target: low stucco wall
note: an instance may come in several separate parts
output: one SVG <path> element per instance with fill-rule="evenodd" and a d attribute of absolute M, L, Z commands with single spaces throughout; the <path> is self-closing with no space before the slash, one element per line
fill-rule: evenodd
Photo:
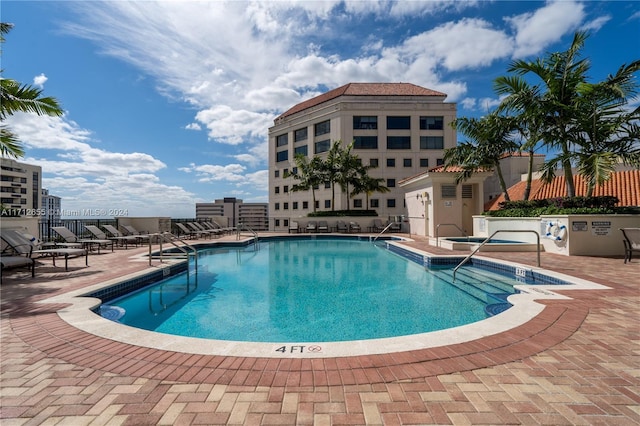
<path fill-rule="evenodd" d="M 498 230 L 506 230 L 495 237 L 530 242 L 535 242 L 535 235 L 531 233 L 509 233 L 508 230 L 531 230 L 539 233 L 541 242 L 546 252 L 568 255 L 597 256 L 624 256 L 623 238 L 619 228 L 640 228 L 640 216 L 636 215 L 546 215 L 538 218 L 497 218 L 481 216 L 474 216 L 474 235 L 488 237 Z M 547 230 L 551 231 L 552 235 L 547 236 Z"/>

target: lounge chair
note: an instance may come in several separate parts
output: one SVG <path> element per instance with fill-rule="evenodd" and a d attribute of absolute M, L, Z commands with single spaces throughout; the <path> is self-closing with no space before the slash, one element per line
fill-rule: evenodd
<path fill-rule="evenodd" d="M 127 242 L 125 238 L 119 237 L 109 237 L 101 230 L 97 226 L 93 225 L 84 225 L 85 229 L 87 229 L 97 240 L 102 241 L 110 241 L 112 246 L 112 250 L 113 252 L 113 247 L 116 242 L 123 245 L 127 248 Z"/>
<path fill-rule="evenodd" d="M 329 231 L 329 229 L 327 221 L 319 221 L 318 224 L 318 232 L 323 232 L 328 233 Z"/>
<path fill-rule="evenodd" d="M 631 262 L 633 252 L 640 253 L 640 228 L 619 228 L 623 235 L 623 240 L 625 251 L 624 263 Z"/>
<path fill-rule="evenodd" d="M 203 233 L 195 231 L 188 228 L 182 223 L 176 222 L 175 225 L 178 230 L 177 236 L 180 237 L 185 237 L 185 236 L 191 239 L 196 238 L 197 238 Z"/>
<path fill-rule="evenodd" d="M 103 225 L 103 228 L 110 234 L 109 239 L 116 238 L 120 243 L 124 243 L 126 249 L 130 242 L 137 247 L 139 241 L 138 237 L 134 236 L 126 236 L 117 229 L 112 225 Z"/>
<path fill-rule="evenodd" d="M 294 233 L 292 232 L 299 233 L 300 230 L 298 222 L 294 221 L 290 221 L 289 224 L 289 233 Z"/>
<path fill-rule="evenodd" d="M 361 228 L 359 224 L 355 222 L 351 221 L 349 224 L 349 231 L 352 232 L 360 232 L 361 230 Z"/>
<path fill-rule="evenodd" d="M 32 277 L 35 277 L 35 261 L 31 258 L 26 256 L 18 255 L 6 255 L 0 254 L 0 279 L 4 274 L 4 270 L 10 268 L 26 266 L 30 268 Z"/>
<path fill-rule="evenodd" d="M 197 231 L 200 231 L 213 238 L 213 237 L 217 237 L 221 236 L 221 231 L 217 229 L 210 229 L 205 227 L 202 223 L 196 222 L 191 222 L 186 225 L 191 226 L 191 228 Z"/>
<path fill-rule="evenodd" d="M 346 233 L 348 232 L 348 228 L 346 223 L 344 221 L 340 220 L 338 220 L 337 223 L 337 231 L 342 233 Z"/>
<path fill-rule="evenodd" d="M 33 259 L 33 255 L 38 255 L 42 257 L 51 257 L 53 262 L 53 266 L 56 266 L 55 261 L 56 257 L 64 257 L 65 261 L 65 270 L 68 270 L 68 261 L 69 257 L 74 257 L 85 256 L 85 263 L 88 267 L 88 250 L 81 248 L 74 248 L 49 246 L 50 248 L 42 249 L 39 241 L 35 239 L 31 240 L 17 230 L 2 230 L 0 235 L 2 239 L 7 245 L 7 250 L 12 250 L 15 254 L 27 257 Z"/>
<path fill-rule="evenodd" d="M 99 254 L 101 246 L 106 246 L 111 245 L 111 252 L 114 249 L 112 240 L 86 239 L 79 238 L 74 233 L 64 226 L 58 227 L 52 227 L 51 229 L 68 243 L 79 243 L 83 245 L 81 246 L 89 251 L 92 247 L 96 246 Z"/>
<path fill-rule="evenodd" d="M 122 225 L 122 229 L 123 227 L 127 233 L 127 235 L 131 236 L 135 236 L 141 244 L 149 241 L 150 237 L 148 234 L 145 234 L 141 233 L 131 225 Z"/>
<path fill-rule="evenodd" d="M 309 223 L 308 221 L 306 228 L 306 232 L 310 233 L 312 232 L 316 232 L 317 230 L 317 222 L 315 221 L 310 221 Z"/>

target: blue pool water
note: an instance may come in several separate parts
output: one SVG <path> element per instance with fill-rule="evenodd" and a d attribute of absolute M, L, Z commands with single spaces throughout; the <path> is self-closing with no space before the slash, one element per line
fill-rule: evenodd
<path fill-rule="evenodd" d="M 476 322 L 504 309 L 506 297 L 514 292 L 513 285 L 522 282 L 493 272 L 466 266 L 458 270 L 454 284 L 451 278 L 453 269 L 427 269 L 423 266 L 366 241 L 319 239 L 281 239 L 259 243 L 259 250 L 252 246 L 205 250 L 199 253 L 197 286 L 192 272 L 188 282 L 186 274 L 177 275 L 113 301 L 103 310 L 106 316 L 132 326 L 163 333 L 222 340 L 268 342 L 341 341 L 380 338 L 429 332 Z"/>
<path fill-rule="evenodd" d="M 446 237 L 445 240 L 450 241 L 457 242 L 480 243 L 484 242 L 487 238 L 479 237 Z M 490 239 L 487 243 L 496 244 L 523 244 L 523 241 L 508 240 L 500 239 Z"/>

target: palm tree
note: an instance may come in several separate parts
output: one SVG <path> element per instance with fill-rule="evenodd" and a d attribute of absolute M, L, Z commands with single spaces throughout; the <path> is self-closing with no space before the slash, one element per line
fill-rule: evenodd
<path fill-rule="evenodd" d="M 634 79 L 634 73 L 640 70 L 640 61 L 636 61 L 628 65 L 621 66 L 616 74 L 597 84 L 582 84 L 578 90 L 580 95 L 577 105 L 579 112 L 575 125 L 579 149 L 573 156 L 580 174 L 584 177 L 587 184 L 587 196 L 591 196 L 596 185 L 608 180 L 619 162 L 636 167 L 640 167 L 640 127 L 637 123 L 640 119 L 640 107 L 627 111 L 628 98 L 636 96 L 639 89 Z"/>
<path fill-rule="evenodd" d="M 479 119 L 463 117 L 456 119 L 451 125 L 472 141 L 459 143 L 456 147 L 445 150 L 444 156 L 445 170 L 452 166 L 460 166 L 461 170 L 456 179 L 456 184 L 469 179 L 474 172 L 484 169 L 495 169 L 498 175 L 500 186 L 505 196 L 505 200 L 510 201 L 500 164 L 500 160 L 505 153 L 511 153 L 518 150 L 518 145 L 513 140 L 513 133 L 515 129 L 514 119 L 493 113 Z"/>
<path fill-rule="evenodd" d="M 29 85 L 22 85 L 17 81 L 0 77 L 0 122 L 4 121 L 8 116 L 12 115 L 16 112 L 29 112 L 41 115 L 60 116 L 64 113 L 55 98 L 42 96 L 42 90 L 33 87 Z M 16 135 L 12 133 L 8 126 L 2 124 L 0 127 L 0 155 L 18 158 L 24 156 L 24 150 Z M 5 41 L 4 37 L 11 29 L 14 25 L 7 23 L 0 23 L 0 43 Z"/>
<path fill-rule="evenodd" d="M 521 76 L 532 74 L 538 77 L 540 84 L 534 91 L 539 98 L 534 101 L 539 105 L 536 121 L 546 124 L 541 136 L 546 146 L 550 148 L 559 148 L 559 155 L 548 160 L 543 167 L 543 179 L 549 181 L 553 178 L 558 164 L 562 165 L 567 191 L 567 196 L 575 197 L 575 188 L 572 171 L 571 154 L 577 141 L 572 133 L 572 126 L 577 113 L 576 102 L 579 95 L 578 89 L 586 80 L 586 74 L 591 66 L 586 59 L 580 59 L 581 50 L 588 35 L 586 31 L 579 31 L 574 34 L 573 40 L 569 49 L 563 52 L 550 53 L 543 59 L 539 58 L 530 62 L 519 60 L 513 62 L 507 70 Z"/>
<path fill-rule="evenodd" d="M 291 192 L 304 191 L 311 189 L 313 201 L 313 211 L 316 212 L 316 205 L 315 188 L 326 180 L 323 174 L 322 168 L 323 170 L 322 160 L 318 157 L 314 157 L 310 162 L 304 154 L 296 154 L 294 160 L 297 167 L 293 172 L 288 175 L 301 182 L 292 186 Z"/>
<path fill-rule="evenodd" d="M 356 181 L 351 192 L 352 197 L 365 192 L 366 198 L 366 208 L 369 209 L 369 199 L 370 195 L 376 192 L 387 193 L 391 191 L 388 187 L 384 186 L 383 184 L 385 180 L 382 178 L 374 178 L 370 176 L 366 175 Z"/>

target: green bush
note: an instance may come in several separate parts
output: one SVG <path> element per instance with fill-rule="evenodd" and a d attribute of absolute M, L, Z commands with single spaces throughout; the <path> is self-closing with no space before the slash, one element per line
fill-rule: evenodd
<path fill-rule="evenodd" d="M 485 215 L 493 217 L 538 217 L 542 215 L 569 214 L 640 214 L 640 208 L 627 206 L 623 207 L 615 207 L 619 199 L 613 196 L 599 196 L 595 197 L 564 197 L 536 200 L 527 200 L 507 201 L 499 204 L 499 210 L 484 212 Z"/>

